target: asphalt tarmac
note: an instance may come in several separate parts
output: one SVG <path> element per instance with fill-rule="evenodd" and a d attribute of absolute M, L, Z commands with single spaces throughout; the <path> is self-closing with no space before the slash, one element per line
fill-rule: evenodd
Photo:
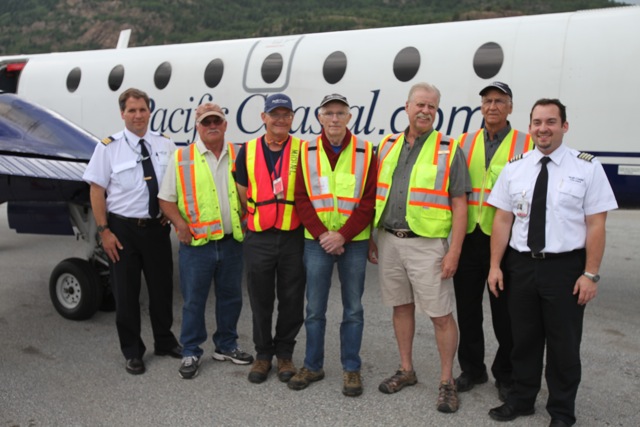
<path fill-rule="evenodd" d="M 379 393 L 377 384 L 396 370 L 398 359 L 391 319 L 391 309 L 381 305 L 376 266 L 368 265 L 365 298 L 365 328 L 362 348 L 364 393 L 358 398 L 343 397 L 338 335 L 341 312 L 339 284 L 335 276 L 329 304 L 325 354 L 325 379 L 301 391 L 292 391 L 272 373 L 266 382 L 257 386 L 246 381 L 250 367 L 211 360 L 213 346 L 210 339 L 204 346 L 205 358 L 197 378 L 183 381 L 178 374 L 179 360 L 146 354 L 147 373 L 138 377 L 126 374 L 116 335 L 114 313 L 100 312 L 87 321 L 67 321 L 54 310 L 48 292 L 49 277 L 56 264 L 67 257 L 83 257 L 86 248 L 73 237 L 18 235 L 7 226 L 5 204 L 0 209 L 0 426 L 412 426 L 547 426 L 550 420 L 545 408 L 547 392 L 544 382 L 535 407 L 537 413 L 505 424 L 492 421 L 487 414 L 489 409 L 500 404 L 492 380 L 460 395 L 461 405 L 457 414 L 441 414 L 435 410 L 440 364 L 430 321 L 421 314 L 417 320 L 413 362 L 420 382 L 393 395 Z M 638 276 L 640 272 L 640 211 L 616 211 L 609 215 L 606 253 L 601 270 L 600 295 L 587 307 L 582 347 L 583 377 L 576 404 L 578 425 L 585 426 L 640 426 L 640 324 Z M 238 327 L 241 348 L 252 352 L 251 315 L 245 288 L 245 303 Z M 146 294 L 141 299 L 143 314 L 143 337 L 148 348 L 153 348 Z M 486 364 L 497 346 L 490 330 L 490 317 L 485 297 Z M 174 306 L 174 332 L 179 335 L 181 304 L 176 264 Z M 302 327 L 293 361 L 301 368 L 304 355 L 305 331 Z M 207 323 L 211 335 L 215 326 L 213 301 L 209 301 Z M 455 376 L 460 372 L 456 361 Z"/>

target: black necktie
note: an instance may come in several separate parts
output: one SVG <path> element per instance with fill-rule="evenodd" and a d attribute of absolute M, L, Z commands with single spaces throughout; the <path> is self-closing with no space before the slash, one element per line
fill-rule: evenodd
<path fill-rule="evenodd" d="M 541 165 L 541 169 L 537 178 L 534 188 L 532 199 L 528 233 L 528 238 L 527 243 L 531 251 L 535 254 L 541 253 L 545 246 L 546 203 L 547 197 L 548 175 L 547 164 L 551 159 L 548 157 L 543 157 L 540 161 Z"/>
<path fill-rule="evenodd" d="M 139 143 L 140 143 L 142 159 L 142 163 L 144 175 L 144 179 L 147 185 L 149 194 L 149 215 L 153 218 L 157 218 L 159 213 L 158 190 L 159 189 L 157 180 L 150 155 L 144 143 L 144 139 L 140 139 Z"/>

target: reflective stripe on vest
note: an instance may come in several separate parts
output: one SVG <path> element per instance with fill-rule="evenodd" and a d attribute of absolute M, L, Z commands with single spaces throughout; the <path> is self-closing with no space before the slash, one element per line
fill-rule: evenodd
<path fill-rule="evenodd" d="M 331 167 L 320 136 L 315 141 L 303 144 L 301 159 L 304 181 L 310 201 L 322 223 L 331 231 L 338 231 L 347 221 L 359 204 L 363 193 L 373 150 L 372 144 L 352 136 L 351 140 L 341 153 L 334 171 Z M 369 227 L 368 227 L 352 239 L 359 240 L 368 239 L 370 232 Z M 305 229 L 305 236 L 310 239 L 314 237 Z M 323 178 L 326 180 L 323 185 Z"/>
<path fill-rule="evenodd" d="M 301 140 L 290 136 L 275 167 L 283 172 L 281 176 L 284 190 L 284 198 L 278 200 L 273 193 L 273 183 L 274 175 L 269 173 L 267 166 L 261 137 L 250 141 L 246 143 L 246 163 L 248 176 L 247 205 L 248 220 L 247 225 L 251 231 L 263 231 L 274 227 L 281 230 L 294 230 L 301 224 L 294 206 L 294 200 L 295 180 L 298 160 L 300 152 Z"/>
<path fill-rule="evenodd" d="M 199 152 L 195 143 L 176 151 L 176 171 L 178 202 L 178 208 L 181 214 L 188 224 L 193 237 L 190 245 L 197 246 L 205 244 L 209 241 L 221 239 L 224 234 L 215 182 L 207 162 Z M 240 211 L 237 193 L 231 173 L 231 168 L 229 168 L 229 197 L 232 225 L 234 238 L 239 241 L 243 240 L 239 217 Z M 227 143 L 230 165 L 235 159 L 235 151 L 232 143 Z"/>
<path fill-rule="evenodd" d="M 448 191 L 450 166 L 457 148 L 457 142 L 452 139 L 443 141 L 441 132 L 434 131 L 425 142 L 412 169 L 409 184 L 409 196 L 407 200 L 407 221 L 412 231 L 422 236 L 435 238 L 439 237 L 446 238 L 450 231 L 452 220 L 451 206 Z M 378 226 L 388 198 L 388 192 L 392 183 L 392 179 L 404 141 L 404 133 L 396 138 L 387 137 L 380 143 L 379 154 L 379 170 L 377 187 L 375 225 Z"/>
<path fill-rule="evenodd" d="M 486 202 L 500 173 L 508 161 L 516 155 L 524 153 L 533 148 L 533 142 L 528 134 L 513 129 L 506 135 L 493 156 L 487 169 L 485 151 L 484 130 L 480 129 L 473 135 L 473 139 L 466 141 L 471 134 L 464 134 L 461 138 L 461 148 L 465 154 L 471 178 L 472 192 L 468 198 L 468 216 L 467 233 L 472 232 L 478 224 L 485 234 L 490 235 L 495 212 L 495 208 Z"/>

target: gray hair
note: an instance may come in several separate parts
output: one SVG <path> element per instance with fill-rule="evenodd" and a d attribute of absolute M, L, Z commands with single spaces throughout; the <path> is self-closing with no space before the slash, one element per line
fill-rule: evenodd
<path fill-rule="evenodd" d="M 436 94 L 438 103 L 438 106 L 440 102 L 441 94 L 438 88 L 434 85 L 425 82 L 421 82 L 413 85 L 410 90 L 408 96 L 407 102 L 411 102 L 414 94 L 416 91 L 421 90 Z"/>

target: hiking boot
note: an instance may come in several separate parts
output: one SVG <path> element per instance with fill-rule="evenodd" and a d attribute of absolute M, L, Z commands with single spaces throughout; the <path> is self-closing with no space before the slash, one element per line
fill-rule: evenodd
<path fill-rule="evenodd" d="M 315 382 L 323 379 L 325 375 L 323 369 L 316 371 L 312 371 L 303 366 L 288 382 L 288 387 L 293 390 L 301 390 L 307 387 L 311 382 Z"/>
<path fill-rule="evenodd" d="M 287 359 L 277 358 L 278 366 L 278 377 L 281 382 L 287 382 L 295 375 L 297 371 L 291 359 Z"/>
<path fill-rule="evenodd" d="M 248 375 L 248 380 L 253 383 L 257 384 L 266 381 L 267 377 L 272 365 L 270 360 L 261 359 L 257 359 L 253 364 L 251 370 Z"/>
<path fill-rule="evenodd" d="M 437 402 L 437 411 L 445 413 L 452 413 L 457 411 L 459 407 L 459 402 L 457 394 L 456 386 L 448 381 L 444 381 L 440 383 L 439 390 L 439 394 Z"/>
<path fill-rule="evenodd" d="M 213 359 L 219 361 L 224 361 L 229 360 L 235 364 L 242 365 L 251 364 L 254 360 L 253 356 L 243 351 L 239 348 L 227 352 L 216 349 L 212 356 Z"/>
<path fill-rule="evenodd" d="M 181 365 L 179 369 L 180 376 L 184 379 L 191 379 L 197 376 L 201 359 L 199 356 L 187 356 L 182 358 Z"/>
<path fill-rule="evenodd" d="M 408 371 L 404 371 L 399 368 L 393 376 L 384 380 L 379 386 L 379 391 L 387 394 L 391 394 L 399 391 L 406 386 L 411 386 L 417 384 L 417 377 L 414 370 Z"/>
<path fill-rule="evenodd" d="M 360 371 L 343 371 L 343 389 L 342 391 L 343 395 L 353 397 L 359 396 L 362 394 L 363 390 L 362 382 L 361 378 Z"/>

